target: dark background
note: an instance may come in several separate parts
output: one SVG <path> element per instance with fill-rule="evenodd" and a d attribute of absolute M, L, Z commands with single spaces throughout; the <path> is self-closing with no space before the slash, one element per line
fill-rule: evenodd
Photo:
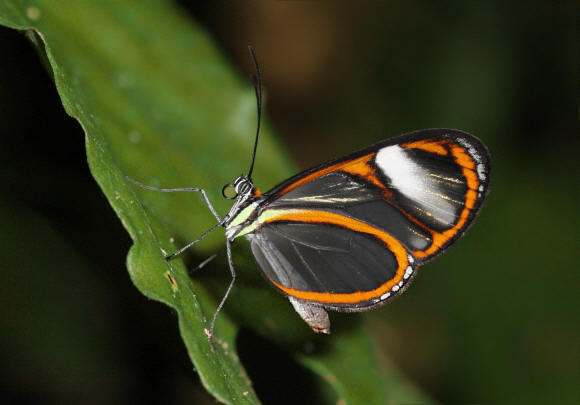
<path fill-rule="evenodd" d="M 300 169 L 410 130 L 432 127 L 455 127 L 479 136 L 489 146 L 493 165 L 491 193 L 477 223 L 457 248 L 423 269 L 412 287 L 400 300 L 368 315 L 374 338 L 412 382 L 435 399 L 444 403 L 521 402 L 579 403 L 578 256 L 578 181 L 576 12 L 571 2 L 526 2 L 520 6 L 498 1 L 418 3 L 368 2 L 216 2 L 202 6 L 180 2 L 183 12 L 204 26 L 247 76 L 252 69 L 245 46 L 253 43 L 263 68 L 268 116 Z M 198 381 L 177 330 L 176 317 L 163 306 L 146 300 L 131 284 L 123 263 L 131 241 L 88 172 L 81 127 L 65 114 L 53 84 L 36 53 L 23 34 L 0 27 L 0 147 L 2 190 L 0 202 L 2 271 L 0 336 L 1 388 L 10 401 L 102 403 L 215 403 Z M 261 399 L 281 398 L 296 401 L 296 382 L 309 377 L 290 358 L 243 329 L 239 340 L 240 354 Z M 270 358 L 285 366 L 273 370 Z"/>

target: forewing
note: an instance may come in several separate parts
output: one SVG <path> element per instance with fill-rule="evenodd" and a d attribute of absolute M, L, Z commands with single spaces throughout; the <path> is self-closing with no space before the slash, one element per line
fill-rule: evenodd
<path fill-rule="evenodd" d="M 488 191 L 490 167 L 487 149 L 477 138 L 461 131 L 446 129 L 433 129 L 414 132 L 376 144 L 366 149 L 306 171 L 286 181 L 267 193 L 265 210 L 305 208 L 330 211 L 366 222 L 382 229 L 399 240 L 420 261 L 426 261 L 440 253 L 462 235 L 476 216 Z"/>

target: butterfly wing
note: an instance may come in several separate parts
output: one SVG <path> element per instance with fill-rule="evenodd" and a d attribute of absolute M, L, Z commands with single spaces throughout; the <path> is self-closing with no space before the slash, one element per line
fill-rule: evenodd
<path fill-rule="evenodd" d="M 398 240 L 382 230 L 366 223 L 331 212 L 293 209 L 269 218 L 259 231 L 246 235 L 250 241 L 253 254 L 265 275 L 274 285 L 285 293 L 301 300 L 323 304 L 324 307 L 339 310 L 363 310 L 389 298 L 402 290 L 413 274 L 413 258 Z"/>
<path fill-rule="evenodd" d="M 462 131 L 447 129 L 429 129 L 414 132 L 387 140 L 360 151 L 301 173 L 280 184 L 269 192 L 266 207 L 270 209 L 307 207 L 311 209 L 337 210 L 348 216 L 379 226 L 397 238 L 412 251 L 413 255 L 423 262 L 439 254 L 461 236 L 476 217 L 488 191 L 490 167 L 489 155 L 485 146 L 479 139 Z"/>
<path fill-rule="evenodd" d="M 278 288 L 291 297 L 333 309 L 350 311 L 363 310 L 385 302 L 403 290 L 411 279 L 417 266 L 438 255 L 458 239 L 470 225 L 480 209 L 488 190 L 490 168 L 488 151 L 478 138 L 461 131 L 446 129 L 431 129 L 411 133 L 387 140 L 360 151 L 300 173 L 277 186 L 263 196 L 259 214 L 245 234 L 250 239 L 253 252 L 266 277 Z"/>

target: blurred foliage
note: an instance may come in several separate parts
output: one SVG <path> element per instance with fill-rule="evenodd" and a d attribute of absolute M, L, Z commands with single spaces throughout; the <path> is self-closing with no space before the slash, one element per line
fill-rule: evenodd
<path fill-rule="evenodd" d="M 355 8 L 344 2 L 182 2 L 172 10 L 177 27 L 199 22 L 248 74 L 252 72 L 245 46 L 254 44 L 263 67 L 269 116 L 301 168 L 409 130 L 428 127 L 456 127 L 478 135 L 490 148 L 493 166 L 491 195 L 478 221 L 456 248 L 422 269 L 410 291 L 390 305 L 365 316 L 387 381 L 398 381 L 393 363 L 420 388 L 441 402 L 580 403 L 577 381 L 580 333 L 577 321 L 578 203 L 575 13 L 572 3 L 531 2 L 523 4 L 446 2 L 442 4 L 366 2 Z M 3 124 L 0 148 L 2 178 L 5 185 L 2 197 L 2 301 L 6 306 L 1 325 L 2 385 L 9 398 L 54 402 L 129 402 L 214 403 L 213 399 L 196 385 L 173 319 L 163 307 L 147 303 L 129 284 L 122 265 L 131 242 L 89 176 L 79 126 L 64 114 L 50 78 L 23 36 L 4 28 L 0 32 L 0 117 Z M 143 117 L 140 93 L 125 92 L 133 122 L 156 122 L 159 128 L 177 124 L 191 136 L 189 146 L 174 141 L 184 134 L 163 133 L 166 141 L 146 146 L 158 151 L 156 162 L 143 166 L 133 141 L 155 139 L 138 127 L 113 149 L 125 151 L 114 159 L 133 176 L 168 186 L 205 185 L 216 202 L 222 184 L 245 170 L 253 128 L 253 93 L 236 75 L 201 94 L 205 107 L 221 97 L 220 86 L 238 88 L 240 104 L 219 103 L 209 123 L 192 108 L 168 101 L 173 93 L 193 103 L 199 97 L 185 83 L 194 83 L 197 66 L 208 66 L 210 76 L 228 63 L 209 47 L 203 59 L 222 58 L 219 64 L 188 63 L 200 45 L 174 37 L 171 46 L 180 47 L 183 57 L 166 63 L 173 69 L 166 82 L 146 84 L 165 97 Z M 311 363 L 325 353 L 319 340 L 310 341 L 283 299 L 262 282 L 242 245 L 236 256 L 243 277 L 222 317 L 243 328 L 236 341 L 240 358 L 260 399 L 267 403 L 314 398 L 325 403 L 336 399 L 304 365 L 322 375 L 332 362 Z M 212 221 L 196 196 L 138 195 L 161 223 L 154 230 L 188 240 Z M 259 149 L 256 181 L 265 190 L 290 172 L 267 134 Z M 349 339 L 362 315 L 334 315 L 331 345 L 357 360 Z M 150 55 L 131 55 L 129 46 L 113 41 L 109 53 L 123 59 L 142 58 L 150 70 L 117 76 L 117 84 L 131 83 L 137 73 L 149 76 L 161 68 Z M 218 297 L 228 281 L 223 260 L 196 277 Z M 140 32 L 139 41 L 148 41 L 155 50 L 170 46 L 162 38 L 153 2 L 150 32 Z M 95 13 L 93 44 L 113 37 L 120 27 L 102 23 L 111 17 Z M 219 234 L 188 260 L 193 265 L 219 242 Z M 205 139 L 207 156 L 192 158 L 184 152 Z M 123 24 L 134 24 L 134 14 L 122 14 Z M 228 140 L 217 147 L 208 133 Z M 391 393 L 406 383 L 383 387 Z M 122 107 L 113 103 L 105 106 L 114 113 Z M 213 177 L 198 176 L 207 170 Z"/>

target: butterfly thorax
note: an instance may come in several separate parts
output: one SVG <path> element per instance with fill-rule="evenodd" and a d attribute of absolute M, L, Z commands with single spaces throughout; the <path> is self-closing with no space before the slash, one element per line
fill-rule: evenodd
<path fill-rule="evenodd" d="M 247 225 L 247 224 L 252 222 L 256 215 L 259 206 L 259 202 L 263 198 L 254 198 L 255 191 L 256 189 L 251 180 L 246 176 L 239 176 L 231 185 L 237 194 L 234 204 L 227 215 L 223 225 L 226 230 L 226 236 L 229 240 L 233 240 Z"/>

